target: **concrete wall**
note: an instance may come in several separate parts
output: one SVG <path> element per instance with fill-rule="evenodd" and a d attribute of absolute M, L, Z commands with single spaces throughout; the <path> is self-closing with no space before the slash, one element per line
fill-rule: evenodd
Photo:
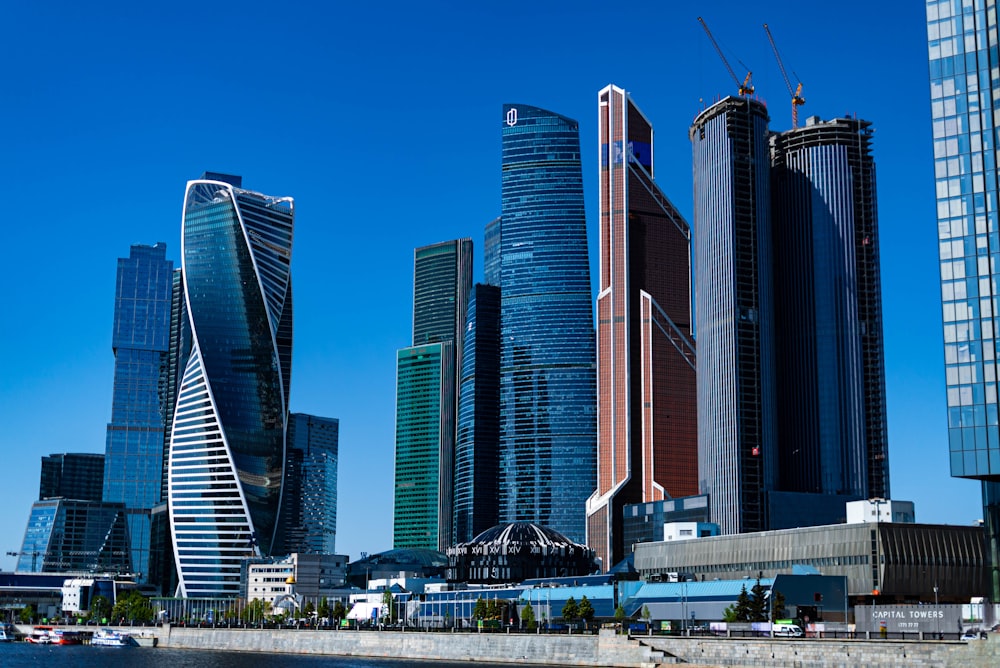
<path fill-rule="evenodd" d="M 566 635 L 552 636 L 496 633 L 398 632 L 385 631 L 379 632 L 341 630 L 335 631 L 284 631 L 241 629 L 202 629 L 163 627 L 158 646 L 177 648 L 396 658 L 432 660 L 542 664 L 573 666 L 639 666 L 659 659 L 658 652 L 610 632 L 603 632 L 599 635 Z"/>
<path fill-rule="evenodd" d="M 922 667 L 974 668 L 1000 665 L 1000 634 L 989 634 L 989 639 L 964 642 L 954 641 L 918 642 L 920 641 L 805 639 L 719 639 L 703 638 L 637 637 L 639 641 L 690 664 L 721 666 L 764 666 L 846 668 L 865 666 L 869 668 Z"/>

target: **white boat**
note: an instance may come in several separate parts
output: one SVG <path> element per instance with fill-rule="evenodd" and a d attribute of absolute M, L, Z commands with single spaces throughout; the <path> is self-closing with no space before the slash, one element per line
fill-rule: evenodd
<path fill-rule="evenodd" d="M 55 640 L 52 634 L 53 628 L 49 626 L 36 626 L 33 629 L 31 634 L 26 637 L 26 641 L 33 644 L 53 644 Z"/>
<path fill-rule="evenodd" d="M 91 640 L 91 645 L 95 646 L 116 647 L 120 647 L 133 646 L 137 644 L 128 634 L 118 632 L 111 629 L 103 628 L 96 631 Z"/>
<path fill-rule="evenodd" d="M 13 625 L 9 624 L 0 624 L 0 642 L 9 642 L 15 640 L 15 636 L 16 634 Z"/>

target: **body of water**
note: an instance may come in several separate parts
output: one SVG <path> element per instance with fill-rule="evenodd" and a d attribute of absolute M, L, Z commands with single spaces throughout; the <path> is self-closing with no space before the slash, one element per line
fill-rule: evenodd
<path fill-rule="evenodd" d="M 174 668 L 360 668 L 432 668 L 439 665 L 456 666 L 465 664 L 441 662 L 330 656 L 312 656 L 239 652 L 230 652 L 131 647 L 121 648 L 82 646 L 55 646 L 35 645 L 24 642 L 0 643 L 0 666 L 7 668 L 42 666 L 61 668 L 149 668 L 163 666 Z M 498 668 L 516 664 L 489 664 Z"/>

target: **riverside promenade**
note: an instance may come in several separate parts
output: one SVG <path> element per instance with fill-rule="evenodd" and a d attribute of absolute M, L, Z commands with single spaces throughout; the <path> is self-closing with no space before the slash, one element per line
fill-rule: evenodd
<path fill-rule="evenodd" d="M 534 665 L 639 668 L 674 665 L 701 666 L 742 666 L 847 668 L 862 666 L 874 668 L 931 667 L 975 668 L 1000 665 L 1000 634 L 991 634 L 987 639 L 967 642 L 943 641 L 808 639 L 768 639 L 618 635 L 606 629 L 595 635 L 537 635 L 533 634 L 368 631 L 330 631 L 204 628 L 186 628 L 166 626 L 155 629 L 159 646 L 171 648 L 345 656 L 484 663 L 521 663 Z"/>

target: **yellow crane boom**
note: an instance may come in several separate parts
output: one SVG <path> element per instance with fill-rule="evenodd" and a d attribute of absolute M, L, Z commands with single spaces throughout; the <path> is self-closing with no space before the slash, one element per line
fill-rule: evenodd
<path fill-rule="evenodd" d="M 752 82 L 752 71 L 748 71 L 742 83 L 740 81 L 730 65 L 722 50 L 715 39 L 702 17 L 698 17 L 698 21 L 701 25 L 734 82 L 738 85 L 739 95 L 744 96 L 753 94 L 754 90 Z"/>
<path fill-rule="evenodd" d="M 801 96 L 802 84 L 799 79 L 796 89 L 793 91 L 782 60 L 773 37 L 766 22 L 763 26 L 771 46 L 788 92 L 791 97 L 792 107 L 792 125 L 793 129 L 798 127 L 798 107 L 805 103 L 805 99 Z"/>

